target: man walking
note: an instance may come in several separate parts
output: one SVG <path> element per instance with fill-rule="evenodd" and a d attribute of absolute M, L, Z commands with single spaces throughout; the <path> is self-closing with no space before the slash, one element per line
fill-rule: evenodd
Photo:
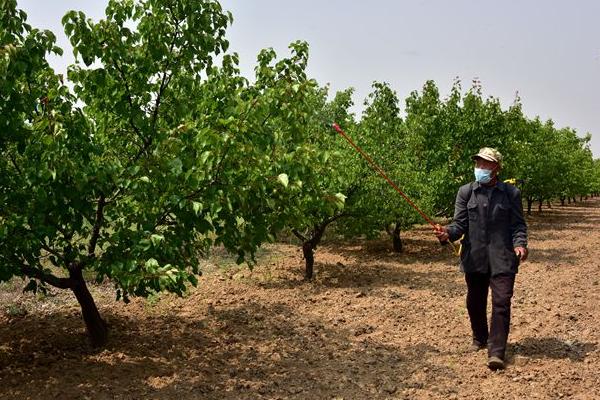
<path fill-rule="evenodd" d="M 488 348 L 488 367 L 493 370 L 505 368 L 505 353 L 510 324 L 511 301 L 515 279 L 519 264 L 527 259 L 527 227 L 523 215 L 520 191 L 515 187 L 498 180 L 498 174 L 502 164 L 502 156 L 497 150 L 490 148 L 483 148 L 472 157 L 475 162 L 475 181 L 460 187 L 456 198 L 453 222 L 444 227 L 437 225 L 435 232 L 440 241 L 455 241 L 462 238 L 461 269 L 464 273 L 467 286 L 467 307 L 473 335 L 473 350 Z M 488 291 L 491 287 L 492 305 L 491 325 L 489 331 L 486 312 Z"/>

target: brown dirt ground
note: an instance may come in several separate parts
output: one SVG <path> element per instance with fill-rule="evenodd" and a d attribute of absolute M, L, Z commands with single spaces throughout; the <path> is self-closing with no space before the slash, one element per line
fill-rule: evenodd
<path fill-rule="evenodd" d="M 302 261 L 298 246 L 280 244 L 266 248 L 253 272 L 217 257 L 197 288 L 184 298 L 163 295 L 149 300 L 136 299 L 128 305 L 115 301 L 110 286 L 91 287 L 112 332 L 108 347 L 100 351 L 89 348 L 77 305 L 71 295 L 57 291 L 41 299 L 21 293 L 21 280 L 0 286 L 0 398 L 23 399 L 477 399 L 585 399 L 600 398 L 600 313 L 600 198 L 564 207 L 557 206 L 529 218 L 531 259 L 522 266 L 516 282 L 507 370 L 494 373 L 487 369 L 485 352 L 469 353 L 470 332 L 464 304 L 465 285 L 450 250 L 440 247 L 425 226 L 405 234 L 405 254 L 390 254 L 388 240 L 337 242 L 321 247 L 317 253 L 316 280 L 310 283 L 302 282 Z"/>

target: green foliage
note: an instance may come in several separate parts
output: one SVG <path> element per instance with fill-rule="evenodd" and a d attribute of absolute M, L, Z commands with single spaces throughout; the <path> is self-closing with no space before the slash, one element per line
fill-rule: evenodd
<path fill-rule="evenodd" d="M 498 99 L 491 97 L 483 100 L 481 87 L 478 81 L 474 81 L 473 86 L 466 94 L 462 94 L 459 81 L 455 83 L 450 94 L 445 100 L 441 100 L 434 82 L 427 82 L 421 93 L 413 92 L 407 100 L 406 128 L 411 148 L 417 159 L 417 169 L 427 171 L 428 187 L 436 187 L 436 193 L 431 194 L 436 214 L 451 215 L 453 202 L 457 186 L 472 180 L 472 164 L 469 158 L 482 147 L 495 147 L 505 155 L 501 173 L 504 178 L 518 179 L 525 198 L 541 200 L 567 196 L 572 197 L 593 192 L 594 170 L 593 158 L 589 149 L 589 137 L 580 139 L 572 129 L 556 129 L 551 120 L 543 123 L 537 118 L 532 120 L 523 115 L 519 97 L 508 110 L 502 110 Z"/>
<path fill-rule="evenodd" d="M 272 49 L 260 52 L 255 85 L 239 75 L 237 54 L 227 54 L 226 28 L 232 19 L 216 1 L 110 1 L 103 21 L 93 22 L 80 12 L 68 12 L 62 20 L 79 62 L 69 68 L 68 77 L 73 86 L 72 92 L 49 67 L 44 57 L 51 51 L 57 52 L 51 32 L 39 32 L 25 24 L 25 14 L 16 10 L 14 2 L 2 13 L 3 84 L 0 124 L 8 134 L 2 134 L 0 200 L 4 206 L 0 212 L 0 281 L 15 275 L 25 275 L 60 287 L 73 288 L 78 270 L 94 270 L 97 282 L 110 278 L 117 288 L 117 297 L 144 296 L 164 289 L 182 295 L 187 283 L 196 284 L 201 251 L 218 244 L 238 254 L 238 262 L 251 261 L 258 245 L 270 240 L 296 214 L 285 206 L 302 185 L 301 179 L 315 150 L 306 139 L 306 124 L 317 85 L 305 75 L 309 47 L 303 41 L 291 44 L 292 56 L 278 61 Z M 221 66 L 215 66 L 214 57 L 223 54 Z"/>
<path fill-rule="evenodd" d="M 387 83 L 374 82 L 372 91 L 365 102 L 366 107 L 356 131 L 355 139 L 359 144 L 385 172 L 388 177 L 393 181 L 410 197 L 417 199 L 418 205 L 427 209 L 427 197 L 423 191 L 425 187 L 422 172 L 414 168 L 415 162 L 408 144 L 405 127 L 400 116 L 399 100 L 396 94 Z M 379 235 L 382 230 L 392 224 L 406 227 L 420 221 L 420 217 L 390 185 L 359 157 L 358 153 L 352 151 L 348 155 L 359 169 L 357 174 L 362 180 L 351 199 L 346 206 L 353 218 L 341 221 L 340 230 L 347 236 L 359 235 L 363 234 L 371 237 Z"/>
<path fill-rule="evenodd" d="M 295 162 L 303 167 L 297 170 L 294 181 L 301 182 L 301 189 L 292 196 L 287 207 L 294 216 L 289 226 L 296 231 L 302 232 L 309 237 L 315 234 L 315 229 L 328 219 L 341 217 L 345 212 L 344 206 L 352 189 L 356 172 L 353 168 L 353 161 L 347 157 L 349 153 L 339 137 L 332 135 L 331 123 L 337 119 L 344 129 L 353 129 L 355 124 L 353 117 L 347 110 L 352 104 L 351 98 L 352 90 L 337 93 L 333 101 L 327 102 L 327 91 L 323 89 L 313 91 L 310 101 L 307 121 L 304 128 L 308 136 L 307 143 L 301 144 L 295 143 L 297 156 L 305 157 L 305 162 Z"/>

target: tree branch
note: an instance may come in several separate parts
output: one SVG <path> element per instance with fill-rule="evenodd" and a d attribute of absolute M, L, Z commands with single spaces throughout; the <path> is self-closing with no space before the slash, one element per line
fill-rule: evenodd
<path fill-rule="evenodd" d="M 105 205 L 105 197 L 103 193 L 100 194 L 97 205 L 95 221 L 92 231 L 92 234 L 88 246 L 88 257 L 91 258 L 95 257 L 95 251 L 100 232 L 104 217 L 103 213 Z"/>
<path fill-rule="evenodd" d="M 157 120 L 158 120 L 160 106 L 164 92 L 171 80 L 173 73 L 167 74 L 170 67 L 177 36 L 179 29 L 179 25 L 180 21 L 176 21 L 175 26 L 176 30 L 169 48 L 169 53 L 167 57 L 167 61 L 164 67 L 160 86 L 157 95 L 152 115 L 151 130 L 150 129 L 151 135 L 155 132 Z M 144 139 L 144 145 L 133 159 L 131 164 L 135 163 L 148 149 L 151 145 L 153 141 L 153 136 Z"/>
<path fill-rule="evenodd" d="M 209 185 L 209 186 L 218 182 L 218 180 L 219 176 L 222 171 L 222 166 L 225 159 L 229 151 L 231 146 L 231 142 L 228 142 L 224 151 L 217 164 L 215 174 L 212 180 Z"/>
<path fill-rule="evenodd" d="M 59 278 L 54 275 L 46 273 L 39 269 L 24 265 L 20 269 L 23 274 L 28 277 L 36 279 L 53 286 L 62 289 L 68 289 L 74 287 L 75 283 L 72 279 L 68 278 Z"/>
<path fill-rule="evenodd" d="M 338 219 L 344 217 L 351 216 L 351 214 L 343 212 L 339 214 L 337 214 L 325 220 L 321 225 L 323 227 L 325 227 L 330 224 L 334 222 Z"/>
<path fill-rule="evenodd" d="M 22 175 L 22 172 L 20 168 L 17 164 L 15 159 L 13 155 L 9 153 L 9 157 L 13 166 L 16 170 L 19 175 Z"/>
<path fill-rule="evenodd" d="M 305 241 L 309 240 L 296 229 L 292 229 L 292 233 L 300 240 L 303 242 L 307 242 Z"/>
<path fill-rule="evenodd" d="M 173 35 L 173 39 L 170 44 L 167 59 L 163 69 L 163 73 L 153 112 L 152 121 L 152 132 L 155 129 L 161 103 L 162 96 L 172 77 L 174 73 L 168 74 L 169 67 L 171 67 L 171 63 L 176 41 L 179 31 L 181 21 L 175 18 L 174 19 L 174 14 L 172 9 L 170 9 L 171 15 L 174 20 L 175 30 Z"/>
<path fill-rule="evenodd" d="M 331 217 L 326 219 L 320 224 L 315 226 L 312 232 L 311 231 L 311 236 L 309 240 L 304 242 L 310 242 L 311 248 L 316 249 L 318 243 L 320 243 L 322 237 L 328 225 L 332 223 L 338 219 L 344 217 L 353 216 L 348 213 L 342 212 L 342 213 L 334 215 Z"/>
<path fill-rule="evenodd" d="M 29 92 L 30 97 L 33 97 L 33 91 L 31 87 L 31 83 L 28 79 L 27 81 L 27 85 Z M 34 107 L 34 111 L 38 117 L 40 114 L 36 107 Z M 33 118 L 32 119 L 33 121 Z"/>
<path fill-rule="evenodd" d="M 167 70 L 171 63 L 167 63 L 163 72 L 161 83 L 153 111 L 152 120 L 152 131 L 156 130 L 155 129 L 161 103 L 163 93 L 170 81 L 173 74 L 168 75 Z M 169 56 L 170 57 L 172 53 L 174 42 L 173 42 L 170 49 Z"/>
<path fill-rule="evenodd" d="M 132 98 L 132 94 L 126 77 L 124 72 L 122 68 L 117 61 L 113 61 L 113 63 L 118 72 L 125 87 L 126 91 L 127 98 L 130 109 L 129 121 L 130 125 L 134 131 L 143 142 L 145 144 L 147 140 L 139 128 L 135 125 L 132 114 L 135 109 Z"/>
<path fill-rule="evenodd" d="M 29 234 L 35 239 L 39 241 L 40 245 L 40 247 L 50 254 L 54 255 L 56 258 L 64 262 L 65 261 L 65 257 L 52 248 L 46 244 L 44 240 L 39 238 L 32 230 L 22 226 L 20 229 Z"/>

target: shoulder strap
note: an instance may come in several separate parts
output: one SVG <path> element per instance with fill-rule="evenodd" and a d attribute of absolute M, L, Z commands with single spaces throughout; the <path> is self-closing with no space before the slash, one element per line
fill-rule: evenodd
<path fill-rule="evenodd" d="M 467 203 L 469 202 L 472 196 L 473 192 L 473 186 L 474 182 L 471 182 L 469 185 L 469 193 L 467 199 Z"/>
<path fill-rule="evenodd" d="M 470 200 L 472 196 L 473 192 L 473 182 L 471 182 L 468 187 L 465 185 L 464 185 L 460 187 L 458 195 L 463 199 L 466 199 L 467 204 Z M 465 191 L 468 190 L 468 194 L 465 195 Z"/>

